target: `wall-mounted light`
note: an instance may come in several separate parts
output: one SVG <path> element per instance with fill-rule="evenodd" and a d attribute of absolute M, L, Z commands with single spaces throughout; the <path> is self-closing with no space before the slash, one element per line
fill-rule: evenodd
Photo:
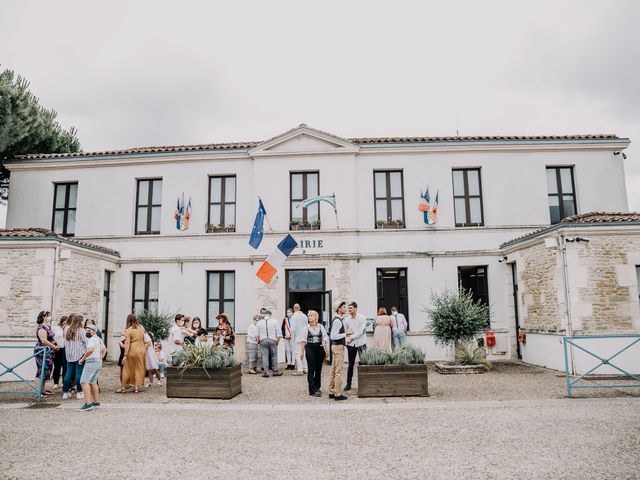
<path fill-rule="evenodd" d="M 569 243 L 578 242 L 589 242 L 589 239 L 582 237 L 570 237 L 565 239 L 566 242 L 571 242 Z"/>
<path fill-rule="evenodd" d="M 506 256 L 504 256 L 499 259 L 498 260 L 499 263 L 503 263 L 503 262 L 507 261 L 508 257 Z"/>

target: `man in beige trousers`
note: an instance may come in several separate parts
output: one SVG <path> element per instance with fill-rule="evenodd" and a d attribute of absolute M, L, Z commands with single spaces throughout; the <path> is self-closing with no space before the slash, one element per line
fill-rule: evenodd
<path fill-rule="evenodd" d="M 343 320 L 346 308 L 346 304 L 343 300 L 342 302 L 337 302 L 335 307 L 336 315 L 333 319 L 330 331 L 331 347 L 333 356 L 332 361 L 332 366 L 330 375 L 329 398 L 339 401 L 345 400 L 348 398 L 342 394 L 342 388 L 345 352 L 346 344 L 346 332 Z"/>

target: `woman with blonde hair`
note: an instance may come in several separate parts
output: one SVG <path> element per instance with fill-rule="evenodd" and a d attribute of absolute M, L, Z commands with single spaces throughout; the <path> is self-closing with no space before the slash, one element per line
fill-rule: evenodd
<path fill-rule="evenodd" d="M 145 330 L 138 322 L 136 315 L 128 314 L 125 333 L 125 350 L 123 358 L 124 365 L 121 383 L 121 387 L 115 393 L 125 393 L 127 385 L 133 385 L 135 394 L 139 392 L 139 388 L 144 386 L 144 382 L 146 370 L 146 347 L 144 338 Z"/>
<path fill-rule="evenodd" d="M 300 351 L 299 353 L 301 361 L 306 353 L 308 371 L 307 376 L 309 395 L 319 397 L 321 396 L 320 388 L 321 386 L 321 373 L 323 361 L 327 356 L 329 342 L 329 338 L 324 326 L 318 324 L 319 314 L 313 310 L 308 310 L 308 316 L 309 324 L 303 328 L 301 332 Z"/>

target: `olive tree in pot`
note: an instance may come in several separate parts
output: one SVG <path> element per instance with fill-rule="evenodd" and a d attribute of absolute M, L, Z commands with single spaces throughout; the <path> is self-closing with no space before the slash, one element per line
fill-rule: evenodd
<path fill-rule="evenodd" d="M 440 293 L 433 293 L 431 299 L 432 307 L 423 309 L 429 318 L 427 329 L 431 331 L 437 344 L 454 349 L 454 362 L 436 363 L 436 368 L 439 373 L 482 373 L 491 368 L 491 364 L 486 358 L 485 349 L 478 347 L 474 348 L 471 343 L 479 336 L 486 331 L 489 326 L 490 308 L 479 300 L 474 301 L 472 292 L 461 289 L 456 291 L 447 289 Z"/>
<path fill-rule="evenodd" d="M 139 322 L 155 343 L 165 340 L 169 337 L 170 328 L 173 322 L 174 315 L 163 311 L 161 312 L 150 310 L 144 310 L 136 316 Z"/>

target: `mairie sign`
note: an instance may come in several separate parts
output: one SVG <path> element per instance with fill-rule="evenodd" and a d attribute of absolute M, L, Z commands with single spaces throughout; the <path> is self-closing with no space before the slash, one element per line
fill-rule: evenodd
<path fill-rule="evenodd" d="M 315 248 L 324 248 L 324 240 L 314 239 L 312 240 L 302 240 L 298 241 L 297 249 L 298 248 L 304 249 Z"/>

